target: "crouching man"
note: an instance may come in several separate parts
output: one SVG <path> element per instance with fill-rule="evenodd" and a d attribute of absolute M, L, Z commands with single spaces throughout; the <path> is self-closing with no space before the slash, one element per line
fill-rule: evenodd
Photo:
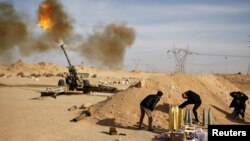
<path fill-rule="evenodd" d="M 139 124 L 139 129 L 143 128 L 142 127 L 142 125 L 145 114 L 146 113 L 148 117 L 148 129 L 149 131 L 153 131 L 152 124 L 153 120 L 152 113 L 156 105 L 160 100 L 160 99 L 163 94 L 161 91 L 158 91 L 157 94 L 153 94 L 149 95 L 142 100 L 140 104 L 141 114 Z"/>
<path fill-rule="evenodd" d="M 230 116 L 233 120 L 234 119 L 240 115 L 242 116 L 242 120 L 244 120 L 245 111 L 246 107 L 246 101 L 248 100 L 248 96 L 245 94 L 239 91 L 237 92 L 231 92 L 230 95 L 231 97 L 232 95 L 233 99 L 229 107 L 231 108 L 234 107 L 234 109 Z"/>

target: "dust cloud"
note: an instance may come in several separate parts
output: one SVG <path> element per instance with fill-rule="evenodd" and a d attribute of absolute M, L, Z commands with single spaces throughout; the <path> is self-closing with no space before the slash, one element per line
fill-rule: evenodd
<path fill-rule="evenodd" d="M 123 66 L 125 53 L 126 52 L 126 48 L 130 47 L 134 42 L 135 40 L 135 30 L 132 28 L 120 23 L 113 23 L 109 24 L 101 30 L 95 30 L 93 34 L 76 49 L 80 50 L 81 55 L 91 62 L 102 67 L 105 67 L 113 69 L 120 68 L 124 67 Z"/>
<path fill-rule="evenodd" d="M 0 5 L 0 41 L 1 45 L 0 46 L 0 50 L 1 60 L 5 62 L 5 61 L 12 60 L 14 56 L 13 57 L 12 51 L 16 46 L 20 44 L 27 39 L 28 35 L 28 31 L 26 25 L 14 8 L 10 3 L 5 2 L 1 2 Z"/>

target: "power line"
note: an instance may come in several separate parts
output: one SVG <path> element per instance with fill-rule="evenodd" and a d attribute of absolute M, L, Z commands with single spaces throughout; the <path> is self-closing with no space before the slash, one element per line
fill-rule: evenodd
<path fill-rule="evenodd" d="M 222 62 L 223 61 L 219 62 L 218 61 L 215 63 L 194 63 L 190 62 L 192 63 L 187 63 L 187 64 L 191 65 L 204 66 L 208 66 L 219 65 L 223 65 L 226 63 L 224 61 Z M 237 59 L 235 60 L 228 61 L 227 59 L 227 63 L 230 64 L 241 61 L 243 59 Z"/>
<path fill-rule="evenodd" d="M 246 58 L 250 58 L 250 56 L 238 55 L 230 55 L 222 54 L 218 54 L 204 53 L 194 53 L 197 55 L 212 56 L 223 57 L 233 57 Z"/>

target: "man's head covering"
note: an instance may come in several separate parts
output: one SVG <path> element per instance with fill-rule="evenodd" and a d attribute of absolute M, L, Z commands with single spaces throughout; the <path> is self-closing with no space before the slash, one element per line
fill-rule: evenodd
<path fill-rule="evenodd" d="M 157 95 L 161 97 L 163 94 L 163 92 L 162 91 L 158 91 L 157 94 Z"/>

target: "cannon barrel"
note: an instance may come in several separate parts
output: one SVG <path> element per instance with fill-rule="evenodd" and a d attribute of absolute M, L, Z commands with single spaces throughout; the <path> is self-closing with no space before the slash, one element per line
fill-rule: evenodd
<path fill-rule="evenodd" d="M 66 84 L 70 85 L 69 86 L 69 90 L 72 90 L 77 89 L 78 85 L 78 81 L 79 79 L 77 75 L 77 72 L 74 66 L 72 66 L 70 61 L 64 48 L 64 47 L 62 43 L 61 47 L 65 55 L 69 65 L 68 71 L 69 71 L 68 77 L 67 75 L 66 80 Z"/>
<path fill-rule="evenodd" d="M 61 47 L 65 55 L 68 62 L 70 69 L 72 67 L 71 63 L 65 50 L 63 45 L 62 43 Z"/>

